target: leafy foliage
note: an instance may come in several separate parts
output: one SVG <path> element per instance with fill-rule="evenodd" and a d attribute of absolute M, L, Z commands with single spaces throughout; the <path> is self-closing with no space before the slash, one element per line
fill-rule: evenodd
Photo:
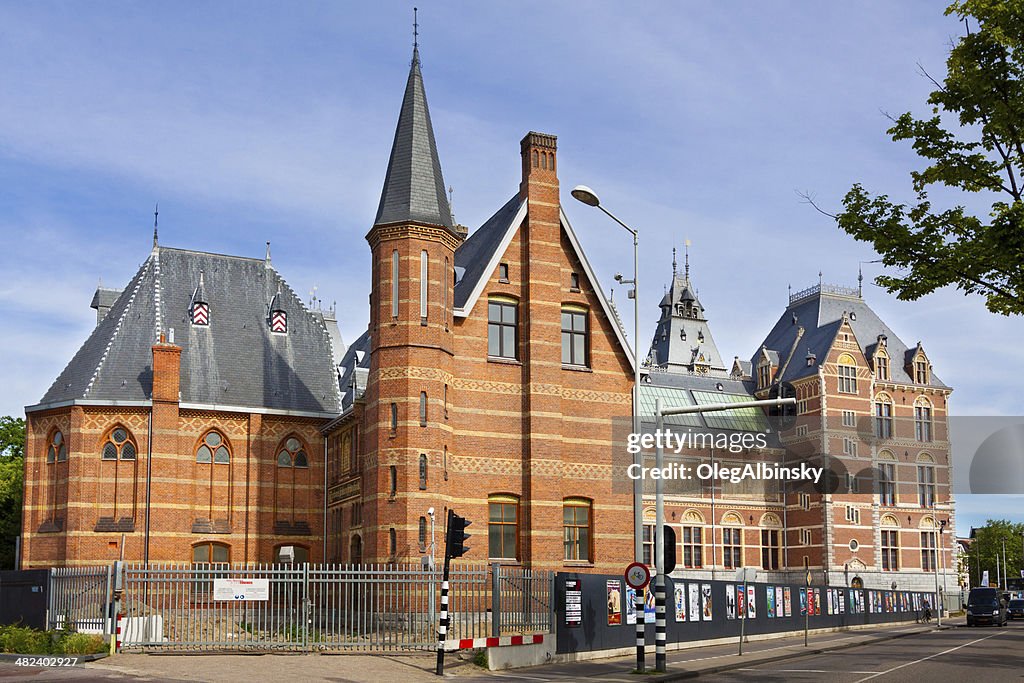
<path fill-rule="evenodd" d="M 968 29 L 949 53 L 946 78 L 928 98 L 933 116 L 919 120 L 909 112 L 897 117 L 888 132 L 894 141 L 911 141 L 915 152 L 929 165 L 910 174 L 917 201 L 911 206 L 892 202 L 887 195 L 872 196 L 861 184 L 855 184 L 843 199 L 844 209 L 836 218 L 840 227 L 856 239 L 872 243 L 886 265 L 905 271 L 903 275 L 882 275 L 875 281 L 902 300 L 914 300 L 948 284 L 985 297 L 988 310 L 1005 315 L 1024 313 L 1024 51 L 1024 0 L 958 0 L 945 11 L 960 17 Z M 962 205 L 944 209 L 934 208 L 927 192 L 935 184 L 992 199 L 989 214 L 984 218 L 972 215 Z M 955 116 L 958 126 L 952 130 L 946 125 Z"/>
<path fill-rule="evenodd" d="M 21 533 L 21 524 L 25 439 L 25 419 L 2 416 L 0 420 L 0 569 L 14 569 L 15 537 Z"/>
<path fill-rule="evenodd" d="M 79 655 L 103 653 L 108 650 L 101 635 L 79 633 L 72 631 L 42 631 L 16 625 L 0 626 L 0 652 L 21 654 L 54 655 Z"/>
<path fill-rule="evenodd" d="M 1020 578 L 1020 570 L 1024 569 L 1024 560 L 1022 556 L 1024 540 L 1024 523 L 1014 523 L 1004 520 L 988 520 L 985 526 L 975 530 L 975 537 L 969 552 L 972 585 L 980 585 L 981 571 L 988 570 L 991 584 L 995 586 L 997 558 L 1002 572 L 1003 556 L 1003 547 L 1005 543 L 1005 561 L 1009 568 L 1006 572 L 1007 578 Z"/>

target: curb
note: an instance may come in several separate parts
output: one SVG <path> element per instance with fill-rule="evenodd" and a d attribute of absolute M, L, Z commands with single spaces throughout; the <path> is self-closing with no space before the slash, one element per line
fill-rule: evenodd
<path fill-rule="evenodd" d="M 810 655 L 816 655 L 834 651 L 863 646 L 929 632 L 930 631 L 913 631 L 881 636 L 855 643 L 847 643 L 829 647 L 810 647 L 803 651 L 771 656 L 759 659 L 718 665 L 699 670 L 671 672 L 645 679 L 654 683 L 682 680 L 744 668 L 751 665 L 755 666 L 793 659 Z M 955 626 L 943 626 L 932 630 L 945 630 L 955 628 Z"/>
<path fill-rule="evenodd" d="M 38 660 L 53 659 L 65 659 L 76 658 L 78 664 L 82 663 L 96 661 L 108 657 L 109 653 L 103 652 L 104 653 L 86 654 L 79 655 L 71 654 L 62 654 L 58 655 L 52 654 L 30 654 L 0 653 L 0 663 L 15 663 L 19 660 L 29 658 Z"/>

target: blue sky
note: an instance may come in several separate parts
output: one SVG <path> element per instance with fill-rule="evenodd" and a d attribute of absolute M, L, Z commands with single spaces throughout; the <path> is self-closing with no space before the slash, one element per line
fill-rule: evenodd
<path fill-rule="evenodd" d="M 911 200 L 907 172 L 918 162 L 909 147 L 889 142 L 883 112 L 928 114 L 923 104 L 931 85 L 918 73 L 918 63 L 941 79 L 947 47 L 962 28 L 934 2 L 748 2 L 591 2 L 420 2 L 420 42 L 426 88 L 446 182 L 453 187 L 456 219 L 474 229 L 516 191 L 519 177 L 518 142 L 529 129 L 557 134 L 565 209 L 607 289 L 615 272 L 630 270 L 628 235 L 594 210 L 570 200 L 567 191 L 580 182 L 595 188 L 610 209 L 641 232 L 642 351 L 647 348 L 663 286 L 670 276 L 671 248 L 691 239 L 692 272 L 724 358 L 749 357 L 785 307 L 788 284 L 799 290 L 818 280 L 855 286 L 858 262 L 877 258 L 869 246 L 855 242 L 800 200 L 797 191 L 810 191 L 825 208 L 834 209 L 854 181 L 903 201 Z M 0 3 L 0 232 L 0 305 L 5 321 L 0 414 L 16 414 L 36 402 L 85 338 L 95 319 L 88 304 L 98 281 L 122 287 L 149 252 L 154 202 L 159 201 L 162 244 L 258 257 L 270 239 L 275 264 L 298 292 L 315 290 L 326 305 L 336 300 L 343 337 L 351 341 L 366 327 L 369 266 L 365 235 L 375 214 L 410 57 L 412 3 L 311 2 L 129 3 Z M 1024 320 L 990 315 L 979 299 L 944 290 L 914 303 L 901 303 L 869 283 L 865 298 L 907 343 L 923 340 L 939 377 L 956 388 L 950 407 L 960 415 L 1022 415 L 1024 402 L 1017 387 Z M 959 530 L 1024 508 L 1024 498 L 976 497 L 960 501 Z M 632 313 L 619 293 L 624 319 Z"/>

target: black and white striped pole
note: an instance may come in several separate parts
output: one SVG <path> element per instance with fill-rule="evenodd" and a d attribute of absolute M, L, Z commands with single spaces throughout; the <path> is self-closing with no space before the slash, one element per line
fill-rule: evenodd
<path fill-rule="evenodd" d="M 448 618 L 449 565 L 448 559 L 446 556 L 444 567 L 444 573 L 441 586 L 440 609 L 440 615 L 438 633 L 437 660 L 435 673 L 438 675 L 443 675 L 444 663 L 444 644 L 447 638 Z"/>
<path fill-rule="evenodd" d="M 645 615 L 644 592 L 638 589 L 635 594 L 636 630 L 636 671 L 642 674 L 645 670 L 645 651 L 646 641 L 645 626 L 646 622 Z M 648 585 L 644 590 L 650 590 Z"/>
<path fill-rule="evenodd" d="M 654 544 L 655 556 L 655 668 L 657 672 L 665 672 L 667 667 L 666 650 L 665 591 L 664 516 L 664 487 L 663 480 L 659 475 L 656 479 L 656 524 Z M 661 399 L 655 399 L 656 434 L 660 435 L 663 430 L 664 421 Z M 656 440 L 656 467 L 659 472 L 664 469 L 664 450 L 661 438 Z"/>

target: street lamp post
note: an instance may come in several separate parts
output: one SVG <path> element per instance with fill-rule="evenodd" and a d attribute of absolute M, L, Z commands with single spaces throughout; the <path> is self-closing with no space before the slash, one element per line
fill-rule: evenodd
<path fill-rule="evenodd" d="M 634 382 L 632 394 L 632 429 L 634 434 L 639 434 L 641 430 L 640 408 L 639 311 L 638 272 L 638 232 L 630 227 L 601 205 L 599 198 L 593 190 L 584 185 L 577 185 L 571 192 L 573 197 L 586 205 L 597 208 L 630 233 L 633 239 L 633 280 L 626 280 L 616 274 L 616 280 L 621 284 L 631 284 L 633 288 L 631 293 L 634 304 L 634 329 L 633 346 Z M 633 487 L 634 562 L 643 562 L 642 521 L 642 482 L 639 478 L 634 480 Z M 645 619 L 642 598 L 638 590 L 636 603 L 637 621 L 636 628 L 637 650 L 637 671 L 644 671 Z M 638 452 L 634 455 L 633 464 L 643 467 L 642 454 Z M 661 543 L 659 534 L 656 544 Z M 662 523 L 659 515 L 658 524 Z"/>

